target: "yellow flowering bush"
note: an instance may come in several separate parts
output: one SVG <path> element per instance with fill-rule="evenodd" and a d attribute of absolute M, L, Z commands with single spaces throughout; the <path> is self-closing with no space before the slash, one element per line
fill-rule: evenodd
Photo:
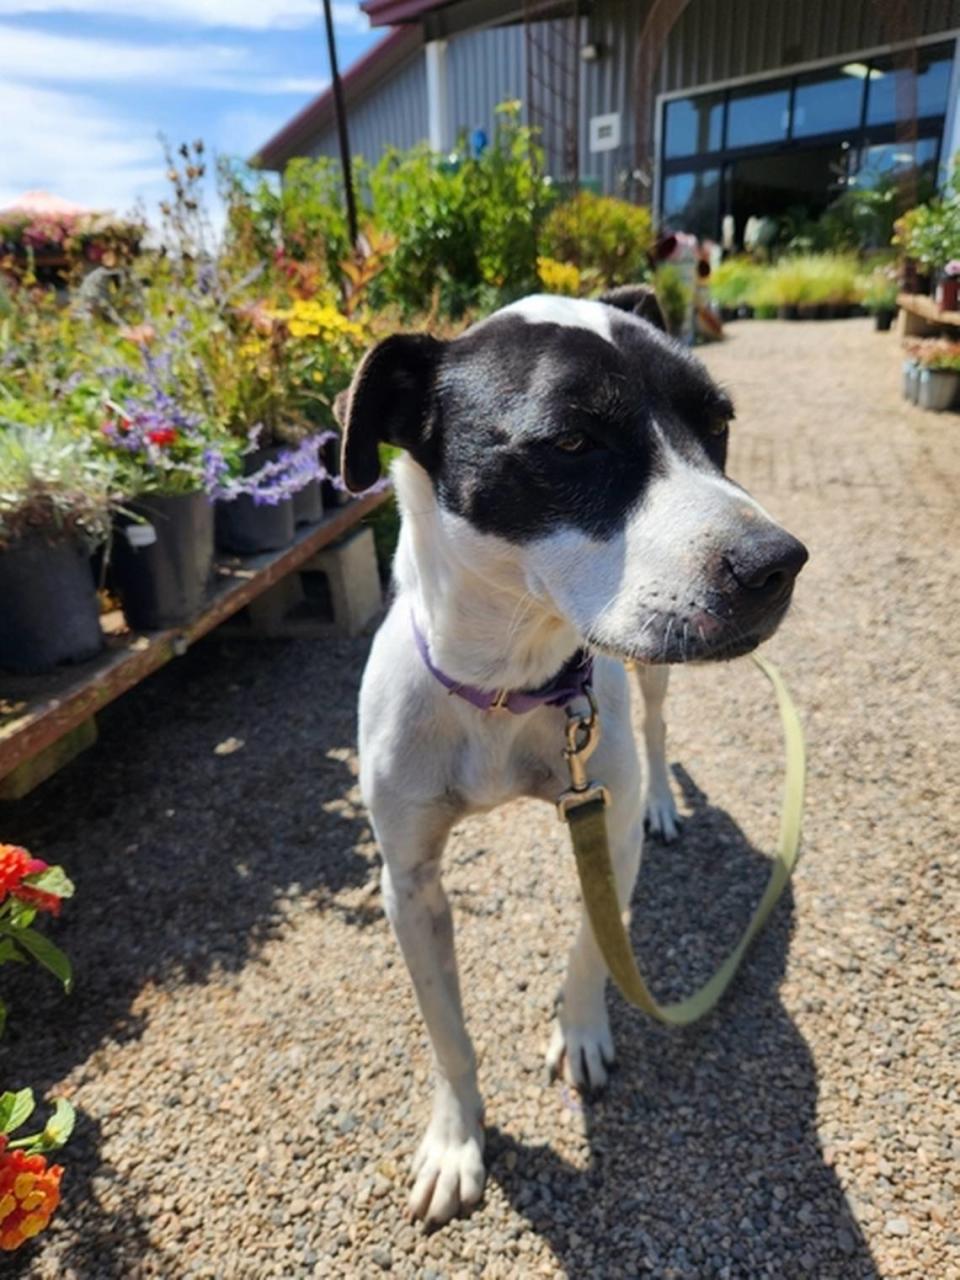
<path fill-rule="evenodd" d="M 547 291 L 551 293 L 578 296 L 581 289 L 581 272 L 576 265 L 564 262 L 545 256 L 539 256 L 537 260 L 538 277 Z"/>

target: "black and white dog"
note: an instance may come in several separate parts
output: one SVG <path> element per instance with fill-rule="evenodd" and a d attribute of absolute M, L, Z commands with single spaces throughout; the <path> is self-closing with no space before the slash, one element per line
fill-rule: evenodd
<path fill-rule="evenodd" d="M 536 295 L 507 307 L 448 343 L 423 335 L 394 335 L 366 355 L 348 395 L 344 415 L 343 472 L 349 488 L 360 491 L 378 479 L 378 444 L 388 441 L 405 449 L 393 472 L 403 520 L 395 567 L 396 597 L 373 645 L 360 696 L 361 785 L 384 860 L 382 883 L 386 910 L 403 952 L 433 1045 L 436 1074 L 432 1117 L 415 1160 L 411 1212 L 434 1225 L 480 1200 L 484 1182 L 482 1107 L 473 1048 L 464 1026 L 449 905 L 440 880 L 441 854 L 453 823 L 523 795 L 554 802 L 567 783 L 562 755 L 564 711 L 542 696 L 511 702 L 507 691 L 549 690 L 579 650 L 596 655 L 592 681 L 604 729 L 590 772 L 609 787 L 608 829 L 621 900 L 627 904 L 638 868 L 644 829 L 645 784 L 631 729 L 624 659 L 641 663 L 654 782 L 651 822 L 669 836 L 675 819 L 663 755 L 661 708 L 666 678 L 658 664 L 735 657 L 771 636 L 784 616 L 807 551 L 723 472 L 732 405 L 696 358 L 664 336 L 650 291 L 626 288 L 599 302 Z M 605 967 L 583 917 L 570 956 L 547 1063 L 579 1087 L 601 1086 L 615 1054 L 605 1004 Z"/>

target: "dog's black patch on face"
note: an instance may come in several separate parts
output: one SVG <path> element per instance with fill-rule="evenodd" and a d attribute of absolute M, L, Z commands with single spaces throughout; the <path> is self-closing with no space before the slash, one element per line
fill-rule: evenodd
<path fill-rule="evenodd" d="M 664 440 L 674 452 L 707 469 L 723 469 L 726 437 L 716 430 L 732 416 L 732 407 L 696 359 L 664 340 L 647 324 L 611 313 L 611 342 L 589 329 L 528 320 L 516 315 L 500 315 L 447 346 L 440 364 L 433 398 L 439 448 L 433 476 L 441 503 L 480 529 L 519 543 L 570 525 L 603 540 L 623 527 L 627 513 L 639 506 L 650 479 L 664 463 Z"/>

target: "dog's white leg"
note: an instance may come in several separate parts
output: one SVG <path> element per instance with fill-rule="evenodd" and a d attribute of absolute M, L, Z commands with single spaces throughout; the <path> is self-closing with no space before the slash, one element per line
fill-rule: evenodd
<path fill-rule="evenodd" d="M 643 728 L 647 763 L 647 799 L 646 822 L 648 830 L 668 843 L 676 840 L 681 822 L 670 785 L 665 752 L 666 727 L 663 712 L 669 677 L 669 666 L 638 663 L 636 667 L 638 684 L 642 694 L 644 706 Z"/>
<path fill-rule="evenodd" d="M 398 841 L 385 833 L 390 831 L 375 820 L 385 861 L 382 880 L 385 907 L 412 977 L 417 999 L 431 1038 L 435 1062 L 435 1086 L 432 1117 L 413 1164 L 414 1184 L 410 1199 L 410 1212 L 430 1225 L 440 1225 L 481 1199 L 484 1183 L 482 1104 L 477 1084 L 475 1054 L 464 1023 L 456 963 L 451 912 L 440 878 L 440 857 L 447 832 L 438 840 L 426 842 Z"/>
<path fill-rule="evenodd" d="M 582 1088 L 600 1087 L 606 1083 L 608 1067 L 614 1063 L 615 1054 L 606 1006 L 605 985 L 608 971 L 597 946 L 586 912 L 582 908 L 579 930 L 570 955 L 555 1026 L 547 1055 L 547 1065 L 552 1077 L 562 1072 L 569 1083 Z M 638 783 L 632 792 L 614 793 L 614 800 L 607 812 L 609 841 L 621 910 L 628 905 L 639 866 L 643 836 L 643 825 L 638 801 Z"/>

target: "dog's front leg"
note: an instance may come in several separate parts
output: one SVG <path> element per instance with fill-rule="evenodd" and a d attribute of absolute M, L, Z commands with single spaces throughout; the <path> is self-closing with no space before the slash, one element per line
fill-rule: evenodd
<path fill-rule="evenodd" d="M 581 907 L 579 930 L 570 955 L 552 1037 L 547 1053 L 547 1065 L 552 1077 L 562 1073 L 569 1083 L 584 1089 L 601 1087 L 607 1082 L 607 1068 L 614 1063 L 615 1053 L 606 1004 L 605 987 L 608 970 L 597 945 L 586 911 Z M 639 802 L 639 779 L 635 777 L 627 785 L 614 791 L 614 800 L 607 812 L 608 841 L 622 911 L 629 903 L 639 867 L 643 837 L 642 811 Z"/>
<path fill-rule="evenodd" d="M 384 860 L 382 881 L 385 909 L 402 949 L 434 1050 L 435 1088 L 431 1121 L 413 1163 L 414 1184 L 409 1203 L 412 1216 L 424 1219 L 428 1225 L 440 1225 L 480 1200 L 484 1184 L 482 1101 L 478 1090 L 475 1054 L 464 1023 L 455 955 L 452 918 L 440 876 L 440 859 L 447 832 L 438 840 L 397 840 L 376 819 Z"/>
<path fill-rule="evenodd" d="M 665 745 L 666 727 L 663 712 L 669 677 L 669 666 L 640 663 L 636 667 L 638 684 L 642 694 L 644 707 L 643 727 L 647 765 L 647 799 L 646 824 L 649 831 L 669 843 L 677 838 L 680 820 L 668 776 Z"/>

